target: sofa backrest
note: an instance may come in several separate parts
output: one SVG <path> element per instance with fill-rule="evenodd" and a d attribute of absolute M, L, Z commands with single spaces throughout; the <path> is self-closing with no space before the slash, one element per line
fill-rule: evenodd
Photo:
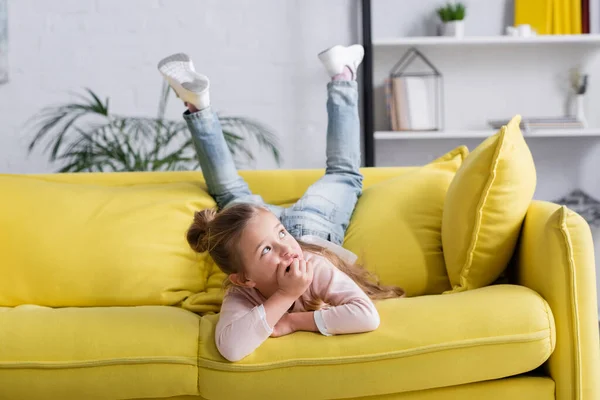
<path fill-rule="evenodd" d="M 194 253 L 185 241 L 185 234 L 195 210 L 216 206 L 208 193 L 200 172 L 145 172 L 141 173 L 97 173 L 20 175 L 0 174 L 0 306 L 15 306 L 23 304 L 35 304 L 55 307 L 78 306 L 128 306 L 148 304 L 173 305 L 192 299 L 197 311 L 218 311 L 221 282 L 224 277 L 207 256 Z M 271 204 L 286 205 L 294 202 L 323 174 L 323 170 L 276 170 L 272 171 L 242 171 L 242 175 L 253 190 Z M 404 173 L 413 168 L 364 168 L 365 187 Z M 198 297 L 211 298 L 207 307 L 198 307 Z"/>

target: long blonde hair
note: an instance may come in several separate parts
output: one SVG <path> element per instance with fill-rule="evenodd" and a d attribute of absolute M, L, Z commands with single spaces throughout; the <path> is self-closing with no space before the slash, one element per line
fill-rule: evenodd
<path fill-rule="evenodd" d="M 266 209 L 258 205 L 242 203 L 231 206 L 218 212 L 214 209 L 207 209 L 195 212 L 193 220 L 187 232 L 187 241 L 193 250 L 200 253 L 207 251 L 220 269 L 226 274 L 239 273 L 243 274 L 243 266 L 236 247 L 243 231 L 250 220 Z M 401 297 L 405 294 L 401 288 L 394 286 L 381 284 L 377 276 L 358 264 L 349 264 L 331 251 L 318 245 L 298 241 L 302 250 L 320 255 L 327 259 L 336 267 L 347 275 L 373 300 Z M 225 287 L 230 286 L 231 282 L 226 278 Z M 314 304 L 310 308 L 319 309 L 320 305 Z"/>

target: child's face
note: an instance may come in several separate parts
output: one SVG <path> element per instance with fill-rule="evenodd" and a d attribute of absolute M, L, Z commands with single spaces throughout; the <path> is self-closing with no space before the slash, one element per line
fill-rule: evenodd
<path fill-rule="evenodd" d="M 287 268 L 295 258 L 303 259 L 303 253 L 298 243 L 286 230 L 274 214 L 265 210 L 249 221 L 241 236 L 239 243 L 245 278 L 251 281 L 249 285 L 257 288 L 267 298 L 277 290 L 277 267 Z"/>

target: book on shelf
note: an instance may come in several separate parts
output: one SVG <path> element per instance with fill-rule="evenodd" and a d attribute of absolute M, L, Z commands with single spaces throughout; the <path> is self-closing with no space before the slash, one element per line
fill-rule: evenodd
<path fill-rule="evenodd" d="M 590 32 L 590 0 L 581 0 L 581 33 L 584 34 L 589 34 Z"/>
<path fill-rule="evenodd" d="M 563 117 L 542 117 L 522 118 L 520 128 L 525 131 L 529 131 L 543 129 L 555 130 L 564 129 L 581 129 L 585 127 L 584 123 L 575 117 L 569 116 Z M 489 120 L 488 123 L 493 129 L 499 129 L 504 125 L 506 125 L 509 121 L 507 118 L 502 120 Z"/>
<path fill-rule="evenodd" d="M 600 34 L 600 2 L 596 1 L 589 1 L 589 28 L 591 34 Z"/>
<path fill-rule="evenodd" d="M 385 90 L 386 110 L 388 119 L 390 122 L 391 129 L 394 131 L 398 130 L 397 123 L 396 115 L 395 111 L 391 111 L 395 108 L 395 104 L 393 99 L 392 90 L 392 80 L 389 78 L 385 80 L 384 86 Z"/>
<path fill-rule="evenodd" d="M 589 6 L 591 3 L 587 0 L 514 0 L 514 25 L 527 24 L 534 28 L 539 35 L 550 34 L 574 34 L 589 33 L 589 13 Z"/>
<path fill-rule="evenodd" d="M 539 35 L 552 34 L 553 22 L 553 5 L 551 0 L 514 0 L 514 26 L 525 24 L 531 25 L 531 26 Z"/>
<path fill-rule="evenodd" d="M 392 131 L 430 131 L 436 129 L 436 120 L 433 111 L 433 99 L 435 95 L 435 88 L 431 79 L 416 76 L 389 77 L 385 82 L 385 86 L 386 108 Z"/>

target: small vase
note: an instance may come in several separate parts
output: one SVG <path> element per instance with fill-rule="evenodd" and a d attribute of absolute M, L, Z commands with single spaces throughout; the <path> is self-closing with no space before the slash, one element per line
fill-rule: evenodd
<path fill-rule="evenodd" d="M 464 37 L 464 20 L 459 20 L 457 21 L 453 21 L 447 22 L 442 24 L 442 28 L 441 30 L 442 36 L 453 37 Z"/>
<path fill-rule="evenodd" d="M 573 94 L 570 99 L 569 110 L 569 116 L 575 117 L 578 121 L 582 122 L 583 126 L 586 127 L 587 123 L 585 116 L 584 105 L 584 95 L 578 94 Z"/>

